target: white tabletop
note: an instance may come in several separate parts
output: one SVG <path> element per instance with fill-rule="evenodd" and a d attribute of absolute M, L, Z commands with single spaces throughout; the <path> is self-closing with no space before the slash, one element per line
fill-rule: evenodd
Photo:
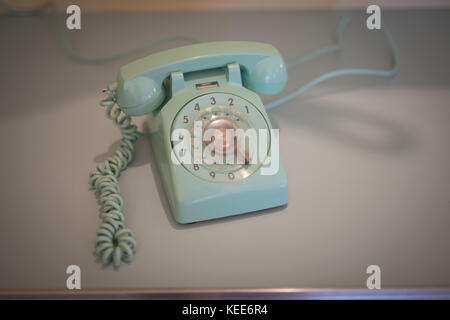
<path fill-rule="evenodd" d="M 99 224 L 99 205 L 88 185 L 88 172 L 115 150 L 120 134 L 98 105 L 103 87 L 114 80 L 120 66 L 139 57 L 139 55 L 100 65 L 80 64 L 71 59 L 61 48 L 53 19 L 46 17 L 15 18 L 0 17 L 1 58 L 0 63 L 0 139 L 2 151 L 0 173 L 0 289 L 64 289 L 66 285 L 66 266 L 74 264 L 81 267 L 81 288 L 277 288 L 282 287 L 311 288 L 366 288 L 366 267 L 375 264 L 381 267 L 382 288 L 450 287 L 450 142 L 450 45 L 448 38 L 450 11 L 383 12 L 382 20 L 390 29 L 399 48 L 400 72 L 393 80 L 346 77 L 332 80 L 269 112 L 273 125 L 280 128 L 281 149 L 289 180 L 289 203 L 286 207 L 185 226 L 177 224 L 171 216 L 154 161 L 149 140 L 145 138 L 138 140 L 135 160 L 120 178 L 127 226 L 134 231 L 138 246 L 134 261 L 116 270 L 102 267 L 92 253 L 95 233 Z M 85 56 L 97 56 L 120 52 L 166 37 L 181 34 L 205 41 L 244 40 L 267 42 L 277 47 L 287 61 L 330 43 L 341 14 L 328 12 L 283 13 L 114 14 L 82 16 L 82 31 L 71 31 L 72 44 Z M 389 52 L 380 34 L 364 29 L 364 20 L 349 25 L 342 54 L 331 54 L 291 70 L 286 93 L 324 72 L 343 67 L 389 67 Z M 139 117 L 135 122 L 142 125 L 146 117 Z M 263 100 L 268 103 L 275 97 L 265 96 Z"/>

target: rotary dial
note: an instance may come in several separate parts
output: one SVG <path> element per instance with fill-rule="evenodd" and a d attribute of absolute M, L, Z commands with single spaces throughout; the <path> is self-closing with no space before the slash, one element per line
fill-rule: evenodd
<path fill-rule="evenodd" d="M 247 178 L 257 170 L 265 160 L 270 144 L 270 134 L 259 137 L 259 129 L 269 130 L 268 124 L 264 117 L 254 105 L 245 99 L 235 95 L 226 93 L 212 93 L 197 97 L 185 104 L 177 114 L 172 124 L 171 133 L 173 150 L 178 159 L 186 169 L 199 178 L 213 182 L 234 182 Z M 267 150 L 259 151 L 260 146 L 259 139 L 267 139 L 264 145 Z M 176 147 L 178 143 L 183 143 L 182 147 Z M 190 139 L 186 140 L 185 134 L 188 134 Z M 238 138 L 239 133 L 244 138 Z M 180 134 L 176 135 L 177 132 L 185 132 Z M 173 136 L 178 138 L 175 142 Z M 187 152 L 188 147 L 191 157 Z M 185 129 L 181 131 L 176 129 Z"/>

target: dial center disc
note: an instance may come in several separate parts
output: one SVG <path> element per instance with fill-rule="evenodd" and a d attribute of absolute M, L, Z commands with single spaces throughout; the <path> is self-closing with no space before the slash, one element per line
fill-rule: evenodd
<path fill-rule="evenodd" d="M 205 126 L 205 130 L 204 137 L 208 134 L 208 130 L 218 130 L 219 132 L 213 135 L 210 139 L 205 138 L 202 140 L 206 141 L 206 145 L 213 143 L 213 147 L 215 152 L 219 154 L 228 154 L 235 153 L 236 147 L 234 136 L 234 133 L 231 137 L 227 137 L 227 130 L 231 130 L 233 133 L 236 128 L 232 120 L 228 118 L 224 117 L 219 117 L 221 118 L 216 118 L 211 121 Z"/>

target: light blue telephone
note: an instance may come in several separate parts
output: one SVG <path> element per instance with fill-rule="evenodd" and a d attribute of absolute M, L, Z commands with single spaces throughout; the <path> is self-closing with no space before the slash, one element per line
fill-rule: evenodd
<path fill-rule="evenodd" d="M 288 200 L 286 173 L 281 159 L 278 154 L 278 136 L 272 128 L 263 104 L 258 94 L 277 94 L 283 89 L 287 81 L 286 66 L 278 51 L 269 44 L 250 42 L 212 42 L 191 45 L 163 51 L 138 60 L 124 66 L 120 69 L 116 83 L 112 84 L 105 91 L 109 97 L 101 102 L 107 109 L 107 114 L 121 129 L 123 137 L 119 149 L 113 157 L 107 160 L 91 174 L 90 185 L 99 191 L 102 204 L 102 224 L 97 234 L 96 249 L 105 264 L 112 262 L 117 266 L 123 261 L 130 261 L 136 247 L 132 232 L 124 227 L 123 204 L 116 179 L 132 159 L 134 144 L 139 135 L 135 126 L 131 124 L 131 116 L 149 115 L 149 129 L 157 165 L 171 210 L 176 221 L 183 224 L 218 218 L 285 205 Z M 201 137 L 201 148 L 220 143 L 224 150 L 223 157 L 232 153 L 231 160 L 241 156 L 242 162 L 196 162 L 193 158 L 196 147 L 194 142 L 191 149 L 177 147 L 186 137 L 175 133 L 183 129 L 193 136 L 199 124 L 207 133 L 207 128 L 225 135 L 226 130 L 240 130 L 245 133 L 252 129 L 254 133 L 266 132 L 262 146 L 257 142 L 256 153 L 248 149 L 249 142 L 244 139 L 241 148 L 234 146 L 230 149 L 229 144 L 237 139 L 205 139 Z M 275 172 L 265 175 L 261 173 L 272 157 L 278 161 Z M 180 156 L 190 150 L 192 162 L 182 160 Z M 222 149 L 213 148 L 212 155 Z M 115 102 L 120 108 L 113 109 Z M 121 111 L 127 115 L 120 118 Z"/>
<path fill-rule="evenodd" d="M 202 124 L 204 129 L 211 128 L 220 130 L 227 129 L 264 129 L 270 131 L 271 125 L 259 96 L 255 93 L 272 94 L 280 92 L 285 86 L 287 79 L 286 67 L 277 50 L 271 45 L 252 42 L 212 42 L 181 47 L 154 54 L 129 64 L 120 69 L 117 88 L 117 103 L 125 113 L 134 116 L 149 113 L 149 125 L 156 162 L 160 173 L 171 210 L 177 222 L 188 223 L 234 215 L 287 204 L 287 183 L 285 171 L 282 163 L 276 175 L 260 175 L 262 165 L 261 161 L 231 165 L 225 163 L 221 164 L 191 163 L 175 164 L 170 157 L 174 149 L 173 133 L 176 129 L 183 128 L 193 136 L 194 122 Z M 266 154 L 272 150 L 268 142 Z M 208 141 L 202 141 L 204 147 Z M 273 141 L 272 135 L 268 140 Z"/>
<path fill-rule="evenodd" d="M 180 223 L 188 223 L 240 214 L 283 205 L 288 202 L 286 173 L 278 150 L 278 133 L 272 129 L 266 111 L 291 99 L 325 80 L 344 75 L 365 75 L 385 77 L 394 77 L 398 71 L 396 47 L 386 27 L 381 28 L 392 52 L 393 64 L 389 70 L 367 69 L 340 69 L 321 75 L 294 91 L 265 106 L 257 94 L 277 94 L 283 89 L 287 81 L 286 66 L 278 51 L 269 44 L 250 42 L 216 42 L 196 44 L 168 50 L 154 54 L 126 65 L 121 68 L 116 82 L 103 91 L 108 95 L 100 104 L 106 107 L 107 116 L 121 129 L 122 137 L 118 150 L 90 173 L 90 186 L 98 191 L 102 209 L 102 223 L 98 230 L 95 246 L 97 254 L 105 265 L 111 263 L 117 268 L 121 262 L 130 262 L 137 247 L 132 232 L 124 226 L 123 203 L 117 179 L 132 160 L 136 140 L 142 135 L 131 122 L 131 117 L 147 114 L 150 133 L 156 161 L 170 207 L 176 221 Z M 290 68 L 320 55 L 341 50 L 341 44 L 345 27 L 354 15 L 366 13 L 351 12 L 343 16 L 336 31 L 336 43 L 319 49 L 290 63 Z M 230 130 L 245 132 L 267 132 L 258 138 L 257 148 L 249 148 L 244 137 L 241 144 L 235 144 L 236 137 L 224 134 Z M 204 147 L 211 152 L 214 161 L 203 161 L 202 153 L 196 151 Z M 271 174 L 264 174 L 267 163 L 277 162 L 276 170 L 269 170 Z M 241 162 L 216 162 L 222 158 L 230 156 L 231 160 L 241 158 Z M 186 143 L 193 134 L 195 143 Z M 211 131 L 221 134 L 206 135 Z"/>

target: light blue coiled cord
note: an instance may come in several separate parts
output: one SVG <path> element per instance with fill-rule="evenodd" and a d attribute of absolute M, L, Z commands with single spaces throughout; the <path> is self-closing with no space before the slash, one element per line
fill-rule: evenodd
<path fill-rule="evenodd" d="M 120 108 L 114 108 L 116 101 L 116 83 L 108 87 L 105 91 L 107 98 L 101 101 L 100 105 L 106 107 L 106 115 L 110 119 L 118 126 L 122 134 L 122 138 L 119 146 L 114 155 L 105 160 L 102 164 L 98 165 L 95 171 L 91 172 L 89 176 L 89 185 L 99 193 L 99 199 L 101 203 L 101 215 L 102 223 L 96 232 L 95 249 L 96 255 L 100 257 L 104 265 L 112 263 L 116 268 L 120 266 L 121 262 L 130 262 L 136 250 L 136 242 L 133 236 L 133 232 L 124 226 L 123 201 L 120 192 L 118 181 L 121 172 L 127 168 L 128 164 L 132 161 L 134 153 L 134 145 L 139 137 L 139 133 L 136 126 L 131 124 L 131 117 L 123 114 Z"/>

